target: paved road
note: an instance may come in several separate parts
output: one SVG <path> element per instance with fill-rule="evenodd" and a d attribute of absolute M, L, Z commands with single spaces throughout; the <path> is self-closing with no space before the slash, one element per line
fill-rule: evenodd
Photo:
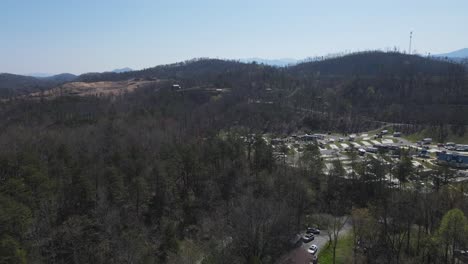
<path fill-rule="evenodd" d="M 312 255 L 307 251 L 309 247 L 313 244 L 317 245 L 319 249 L 319 252 L 328 246 L 329 239 L 327 231 L 321 231 L 321 235 L 316 235 L 314 240 L 308 243 L 304 243 L 299 247 L 292 250 L 280 259 L 279 264 L 306 264 L 310 263 L 312 259 Z M 346 234 L 350 232 L 352 228 L 351 224 L 348 221 L 339 233 L 339 238 Z"/>

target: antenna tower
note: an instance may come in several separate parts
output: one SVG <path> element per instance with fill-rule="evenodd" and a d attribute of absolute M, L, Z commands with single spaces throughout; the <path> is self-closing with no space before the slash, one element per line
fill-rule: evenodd
<path fill-rule="evenodd" d="M 411 54 L 412 53 L 411 48 L 412 50 L 412 37 L 413 33 L 411 30 L 410 34 L 409 49 L 408 53 Z"/>

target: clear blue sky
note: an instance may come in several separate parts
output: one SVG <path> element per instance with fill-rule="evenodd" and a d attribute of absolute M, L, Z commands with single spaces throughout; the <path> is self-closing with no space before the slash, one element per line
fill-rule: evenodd
<path fill-rule="evenodd" d="M 411 0 L 348 0 L 344 1 L 322 0 L 166 0 L 0 0 L 0 71 L 22 74 L 37 72 L 54 73 L 67 72 L 76 73 L 111 70 L 122 66 L 137 69 L 199 57 L 242 58 L 256 57 L 269 58 L 302 58 L 350 50 L 381 49 L 398 47 L 402 50 L 408 50 L 408 35 L 410 30 L 414 31 L 414 49 L 421 53 L 441 53 L 468 47 L 468 0 Z"/>

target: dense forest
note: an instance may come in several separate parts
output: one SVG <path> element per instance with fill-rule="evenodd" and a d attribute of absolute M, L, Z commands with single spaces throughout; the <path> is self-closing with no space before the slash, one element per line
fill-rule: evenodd
<path fill-rule="evenodd" d="M 353 173 L 346 172 L 338 159 L 326 173 L 317 145 L 310 144 L 296 167 L 274 158 L 272 146 L 261 137 L 263 133 L 291 134 L 299 131 L 324 130 L 352 131 L 378 126 L 378 121 L 457 127 L 466 127 L 467 75 L 462 65 L 415 56 L 390 53 L 368 52 L 322 61 L 315 61 L 284 68 L 219 60 L 203 59 L 127 73 L 85 74 L 76 80 L 88 82 L 124 80 L 132 78 L 157 78 L 163 81 L 117 96 L 67 96 L 29 100 L 8 95 L 0 104 L 0 263 L 276 263 L 292 246 L 291 239 L 308 225 L 313 224 L 337 233 L 344 218 L 352 222 L 354 243 L 352 262 L 357 263 L 456 263 L 455 251 L 468 246 L 468 200 L 465 184 L 449 184 L 455 173 L 441 167 L 429 172 L 413 169 L 408 153 L 402 152 L 396 165 L 392 166 L 382 160 L 372 159 L 352 163 Z M 227 92 L 209 90 L 171 89 L 175 82 L 183 87 L 225 88 Z M 429 184 L 408 188 L 409 179 L 418 179 Z M 384 179 L 389 175 L 400 180 L 398 185 L 391 185 Z M 331 236 L 331 245 L 336 246 L 337 237 Z"/>

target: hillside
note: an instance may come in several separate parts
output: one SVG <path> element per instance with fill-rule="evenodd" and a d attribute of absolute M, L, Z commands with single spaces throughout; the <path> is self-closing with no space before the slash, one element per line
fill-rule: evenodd
<path fill-rule="evenodd" d="M 74 80 L 77 76 L 70 74 L 61 74 L 49 77 L 36 77 L 26 76 L 4 73 L 0 74 L 0 97 L 4 97 L 20 95 L 49 89 L 54 87 L 62 83 L 68 82 Z"/>
<path fill-rule="evenodd" d="M 127 81 L 117 81 L 113 82 L 109 81 L 93 82 L 69 82 L 48 90 L 29 94 L 29 98 L 56 98 L 60 96 L 112 96 L 121 95 L 126 93 L 133 92 L 137 89 L 143 87 L 148 87 L 149 85 L 156 84 L 160 81 L 154 80 L 149 81 L 143 80 L 140 81 L 130 80 Z"/>
<path fill-rule="evenodd" d="M 467 123 L 468 119 L 459 113 L 468 111 L 468 82 L 465 68 L 462 65 L 446 61 L 412 55 L 407 55 L 398 53 L 366 52 L 324 60 L 304 63 L 288 68 L 288 72 L 294 77 L 302 80 L 302 87 L 298 88 L 292 98 L 294 105 L 317 109 L 345 116 L 354 115 L 362 115 L 374 119 L 394 122 L 421 123 Z"/>

